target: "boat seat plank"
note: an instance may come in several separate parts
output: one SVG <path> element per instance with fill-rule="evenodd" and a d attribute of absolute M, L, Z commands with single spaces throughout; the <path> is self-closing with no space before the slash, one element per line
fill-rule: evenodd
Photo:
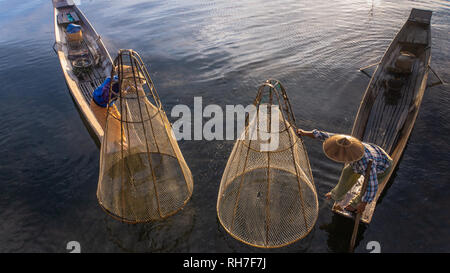
<path fill-rule="evenodd" d="M 72 23 L 79 23 L 80 21 L 79 17 L 78 16 L 74 10 L 69 9 L 66 11 L 62 11 L 59 15 L 58 13 L 57 21 L 58 19 L 58 24 L 62 25 L 66 25 Z M 73 19 L 74 20 L 70 20 L 68 16 L 70 15 Z"/>
<path fill-rule="evenodd" d="M 379 67 L 379 71 L 376 76 L 373 80 L 376 83 L 371 87 L 372 91 L 376 96 L 375 103 L 374 101 L 374 106 L 370 112 L 373 113 L 373 112 L 384 113 L 385 104 L 383 100 L 384 99 L 382 95 L 385 89 L 385 87 L 383 79 L 387 76 L 388 72 L 386 71 L 386 67 L 393 65 L 399 53 L 400 55 L 400 50 L 397 46 L 392 52 L 386 62 L 387 64 L 382 65 Z M 377 124 L 381 118 L 381 116 L 373 115 L 375 116 L 369 117 L 370 122 L 371 120 L 370 127 L 368 124 L 364 135 L 363 140 L 374 143 L 374 140 L 372 140 L 378 133 L 374 128 L 378 128 L 373 124 Z"/>
<path fill-rule="evenodd" d="M 373 142 L 381 147 L 386 150 L 385 140 L 389 134 L 390 130 L 397 121 L 395 113 L 404 108 L 405 101 L 408 95 L 408 85 L 409 84 L 405 83 L 400 91 L 400 97 L 398 102 L 394 105 L 389 105 L 385 102 L 387 110 L 386 111 L 386 115 L 381 118 L 379 124 L 376 125 L 383 130 L 383 135 L 376 135 Z M 385 87 L 385 92 L 388 89 Z M 385 98 L 382 99 L 385 100 Z M 390 151 L 385 151 L 388 152 Z"/>
<path fill-rule="evenodd" d="M 413 8 L 411 12 L 408 20 L 420 23 L 426 24 L 430 24 L 432 15 L 432 11 L 417 9 Z"/>
<path fill-rule="evenodd" d="M 382 94 L 385 90 L 383 85 L 382 85 L 380 80 L 378 87 L 378 94 L 376 100 L 375 99 L 376 106 L 377 107 L 373 108 L 369 115 L 370 116 L 372 121 L 370 125 L 367 129 L 368 133 L 362 140 L 369 143 L 376 143 L 376 138 L 380 133 L 380 128 L 379 124 L 382 120 L 386 105 L 383 100 L 383 96 Z"/>
<path fill-rule="evenodd" d="M 395 127 L 392 126 L 394 130 L 389 141 L 387 145 L 388 150 L 392 152 L 393 147 L 395 147 L 397 143 L 401 136 L 400 133 L 405 125 L 407 120 L 411 113 L 415 112 L 417 110 L 415 105 L 417 93 L 413 91 L 419 90 L 418 86 L 422 79 L 419 77 L 415 77 L 415 79 L 411 81 L 410 92 L 408 92 L 408 99 L 405 105 L 402 110 L 398 115 L 398 121 Z M 425 73 L 424 69 L 424 65 L 419 60 L 416 67 L 418 69 L 416 70 L 418 75 L 421 75 Z"/>
<path fill-rule="evenodd" d="M 408 43 L 418 45 L 427 45 L 428 43 L 428 32 L 426 28 L 422 25 L 418 24 L 411 24 L 409 27 L 409 31 L 401 36 L 399 39 L 399 42 L 404 43 Z"/>
<path fill-rule="evenodd" d="M 90 104 L 92 100 L 92 95 L 94 90 L 104 82 L 105 78 L 101 79 L 97 79 L 82 81 L 79 84 L 80 88 L 85 99 L 88 104 Z"/>
<path fill-rule="evenodd" d="M 72 7 L 76 4 L 72 1 L 74 0 L 53 0 L 53 4 L 55 8 L 59 9 L 68 7 Z"/>
<path fill-rule="evenodd" d="M 365 141 L 366 141 L 374 134 L 373 130 L 375 121 L 376 115 L 370 113 L 377 112 L 379 112 L 382 106 L 381 99 L 380 101 L 379 96 L 377 96 L 374 101 L 373 106 L 370 112 L 369 113 L 368 122 L 367 122 L 364 136 L 362 140 Z"/>
<path fill-rule="evenodd" d="M 92 94 L 95 89 L 91 85 L 91 81 L 87 81 L 85 82 L 80 82 L 79 86 L 80 86 L 81 91 L 87 103 L 90 104 L 90 103 L 92 99 Z"/>
<path fill-rule="evenodd" d="M 374 125 L 378 128 L 378 131 L 383 131 L 383 135 L 379 134 L 374 136 L 370 141 L 380 146 L 384 149 L 389 153 L 391 152 L 388 147 L 389 141 L 398 137 L 392 133 L 398 127 L 401 120 L 402 114 L 406 111 L 408 111 L 413 99 L 415 90 L 415 81 L 417 73 L 420 73 L 420 61 L 417 59 L 413 67 L 413 72 L 407 79 L 404 85 L 401 90 L 401 97 L 399 101 L 396 105 L 387 105 L 385 110 L 387 114 L 382 113 L 378 124 Z M 375 112 L 373 114 L 375 115 L 380 114 Z"/>
<path fill-rule="evenodd" d="M 409 76 L 406 82 L 402 88 L 401 93 L 402 97 L 399 105 L 392 114 L 391 119 L 389 124 L 387 125 L 389 129 L 387 134 L 383 140 L 383 144 L 382 147 L 389 153 L 393 152 L 391 150 L 392 144 L 398 137 L 398 133 L 403 126 L 408 112 L 413 100 L 415 94 L 416 86 L 416 75 L 421 73 L 421 62 L 417 58 L 413 66 L 412 75 Z"/>
<path fill-rule="evenodd" d="M 374 106 L 369 116 L 368 121 L 363 139 L 364 141 L 377 144 L 383 148 L 386 148 L 385 141 L 394 122 L 395 124 L 395 115 L 399 110 L 399 105 L 405 104 L 405 94 L 406 90 L 409 90 L 408 80 L 403 86 L 401 92 L 401 97 L 396 105 L 387 105 L 385 100 L 384 93 L 386 90 L 385 80 L 394 77 L 386 71 L 385 67 L 380 68 L 383 69 L 378 73 L 382 76 L 383 80 L 377 81 L 379 85 L 375 86 L 378 95 L 375 101 Z M 400 50 L 400 46 L 395 50 L 393 55 L 398 56 Z M 390 59 L 387 66 L 393 65 L 395 58 L 396 57 Z"/>

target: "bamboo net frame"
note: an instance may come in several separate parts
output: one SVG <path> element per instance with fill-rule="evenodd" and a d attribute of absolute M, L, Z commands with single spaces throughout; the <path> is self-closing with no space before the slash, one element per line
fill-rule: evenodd
<path fill-rule="evenodd" d="M 318 213 L 318 200 L 307 153 L 302 140 L 295 132 L 295 118 L 288 98 L 285 89 L 278 80 L 268 80 L 259 87 L 254 104 L 256 108 L 256 117 L 247 116 L 245 130 L 235 144 L 227 164 L 221 181 L 216 208 L 220 223 L 231 236 L 244 243 L 255 247 L 266 248 L 273 248 L 282 247 L 293 243 L 303 238 L 310 233 L 317 219 Z M 270 140 L 276 135 L 279 139 L 279 144 L 275 150 L 265 150 L 261 149 L 263 141 L 260 135 L 261 127 L 260 122 L 267 123 Z M 262 116 L 260 109 L 262 105 L 267 106 L 268 111 L 265 120 Z M 272 120 L 273 115 L 279 115 L 278 131 Z M 252 136 L 252 130 L 256 129 L 258 133 Z"/>
<path fill-rule="evenodd" d="M 129 223 L 138 223 L 164 219 L 180 211 L 191 197 L 193 190 L 193 177 L 180 150 L 152 80 L 139 54 L 132 50 L 120 50 L 111 73 L 111 79 L 118 76 L 119 94 L 113 94 L 113 83 L 110 88 L 105 131 L 101 145 L 100 168 L 97 196 L 101 207 L 111 216 L 121 221 Z"/>

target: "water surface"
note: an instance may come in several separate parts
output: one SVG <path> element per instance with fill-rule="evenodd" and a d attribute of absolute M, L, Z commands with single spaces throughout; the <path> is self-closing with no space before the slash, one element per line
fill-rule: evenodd
<path fill-rule="evenodd" d="M 216 200 L 221 177 L 234 141 L 181 141 L 180 147 L 194 176 L 194 194 L 184 210 L 165 221 L 134 226 L 117 222 L 105 214 L 97 203 L 96 194 L 99 159 L 99 150 L 83 123 L 67 89 L 58 60 L 51 47 L 54 41 L 52 1 L 24 1 L 0 0 L 0 155 L 0 252 L 66 252 L 67 241 L 79 241 L 85 252 L 346 252 L 353 222 L 333 214 L 330 209 L 333 204 L 322 197 L 337 183 L 342 166 L 325 158 L 319 141 L 305 140 L 319 197 L 320 212 L 316 227 L 305 239 L 287 247 L 268 251 L 249 247 L 231 238 L 219 224 L 216 214 Z M 82 0 L 80 7 L 103 38 L 113 57 L 119 48 L 132 48 L 138 51 L 146 62 L 166 110 L 170 111 L 174 105 L 185 104 L 192 108 L 195 96 L 202 96 L 204 105 L 250 104 L 254 98 L 257 86 L 267 78 L 277 78 L 286 86 L 300 127 L 307 129 L 317 128 L 334 132 L 350 133 L 359 103 L 370 80 L 357 69 L 378 61 L 414 7 L 433 10 L 432 27 L 432 66 L 449 83 L 450 45 L 450 5 L 448 1 L 389 1 L 377 0 L 297 1 L 293 0 L 279 1 L 247 0 L 243 1 L 159 0 L 154 1 Z M 448 136 L 450 132 L 449 86 L 439 86 L 426 91 L 418 118 L 407 147 L 395 175 L 377 207 L 372 223 L 363 229 L 358 239 L 357 252 L 368 252 L 365 248 L 369 241 L 379 241 L 384 252 L 450 252 L 449 171 L 450 160 Z"/>

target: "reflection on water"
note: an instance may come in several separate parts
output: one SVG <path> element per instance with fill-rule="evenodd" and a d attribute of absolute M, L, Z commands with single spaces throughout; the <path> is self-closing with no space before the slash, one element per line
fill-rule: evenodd
<path fill-rule="evenodd" d="M 354 221 L 350 219 L 342 217 L 337 214 L 333 215 L 330 223 L 323 224 L 319 229 L 325 231 L 328 235 L 327 240 L 328 250 L 334 252 L 340 252 L 338 253 L 348 252 L 349 248 L 349 243 L 351 239 L 354 227 Z M 361 224 L 358 229 L 358 231 L 355 243 L 355 247 L 357 247 L 363 239 L 363 235 L 368 225 Z M 366 249 L 363 245 L 361 249 Z"/>
<path fill-rule="evenodd" d="M 85 0 L 80 6 L 102 37 L 113 56 L 119 48 L 134 48 L 143 56 L 168 114 L 173 106 L 181 103 L 193 107 L 193 96 L 203 96 L 203 104 L 248 104 L 253 100 L 258 85 L 268 77 L 279 79 L 286 87 L 300 127 L 307 129 L 318 128 L 335 132 L 349 133 L 368 79 L 357 71 L 360 67 L 377 62 L 414 7 L 433 10 L 432 27 L 432 66 L 449 83 L 449 21 L 450 5 L 447 1 L 367 0 L 343 1 L 274 1 L 252 0 L 241 1 L 159 0 L 151 1 Z M 227 235 L 218 222 L 215 209 L 220 179 L 233 145 L 233 141 L 181 141 L 180 147 L 193 174 L 196 186 L 191 200 L 181 212 L 169 220 L 145 225 L 131 226 L 111 220 L 100 208 L 95 195 L 98 176 L 99 151 L 80 118 L 67 90 L 58 61 L 51 48 L 53 41 L 53 13 L 50 0 L 24 1 L 0 0 L 0 114 L 2 122 L 0 129 L 0 217 L 4 220 L 0 226 L 0 252 L 64 252 L 67 241 L 79 241 L 84 252 L 119 252 L 124 251 L 147 252 L 266 252 L 242 244 Z M 390 252 L 448 252 L 450 220 L 445 208 L 449 207 L 448 170 L 449 99 L 449 86 L 439 86 L 426 92 L 414 130 L 394 180 L 377 208 L 372 223 L 361 230 L 356 251 L 365 252 L 368 241 L 379 241 L 383 251 Z M 346 252 L 350 225 L 330 212 L 331 204 L 321 197 L 337 183 L 341 166 L 330 161 L 323 155 L 319 142 L 307 139 L 306 143 L 318 192 L 320 209 L 318 221 L 311 234 L 301 241 L 290 246 L 268 252 Z"/>
<path fill-rule="evenodd" d="M 107 240 L 111 241 L 113 245 L 109 251 L 118 252 L 172 252 L 188 252 L 190 248 L 190 241 L 185 239 L 191 236 L 195 223 L 195 212 L 193 207 L 188 207 L 177 214 L 163 221 L 158 221 L 150 223 L 135 225 L 125 225 L 109 217 L 104 219 L 103 224 L 106 230 Z M 88 246 L 93 251 L 97 251 L 96 248 L 102 246 Z"/>

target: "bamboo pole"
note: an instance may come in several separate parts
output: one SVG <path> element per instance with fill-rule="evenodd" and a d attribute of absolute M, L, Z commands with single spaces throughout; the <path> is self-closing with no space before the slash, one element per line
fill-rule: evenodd
<path fill-rule="evenodd" d="M 427 87 L 433 87 L 438 85 L 445 84 L 445 83 L 441 78 L 431 67 L 432 66 L 428 66 L 428 67 L 433 74 L 435 75 L 438 80 L 437 82 L 432 83 Z"/>
<path fill-rule="evenodd" d="M 380 64 L 380 62 L 379 62 L 372 64 L 359 69 L 361 71 L 365 70 L 369 68 Z"/>
<path fill-rule="evenodd" d="M 372 75 L 366 72 L 365 70 L 372 67 L 380 64 L 380 62 L 378 62 L 373 64 L 372 64 L 359 69 L 359 71 L 363 73 L 370 78 L 372 78 Z"/>
<path fill-rule="evenodd" d="M 352 235 L 351 239 L 350 244 L 349 252 L 353 252 L 356 240 L 356 236 L 358 232 L 359 224 L 360 220 L 362 216 L 363 212 L 359 212 L 356 216 Z M 369 176 L 370 178 L 370 173 L 373 162 L 372 158 L 368 163 L 366 171 L 364 177 L 364 182 L 362 186 L 361 193 L 361 197 L 365 194 L 368 184 Z"/>

